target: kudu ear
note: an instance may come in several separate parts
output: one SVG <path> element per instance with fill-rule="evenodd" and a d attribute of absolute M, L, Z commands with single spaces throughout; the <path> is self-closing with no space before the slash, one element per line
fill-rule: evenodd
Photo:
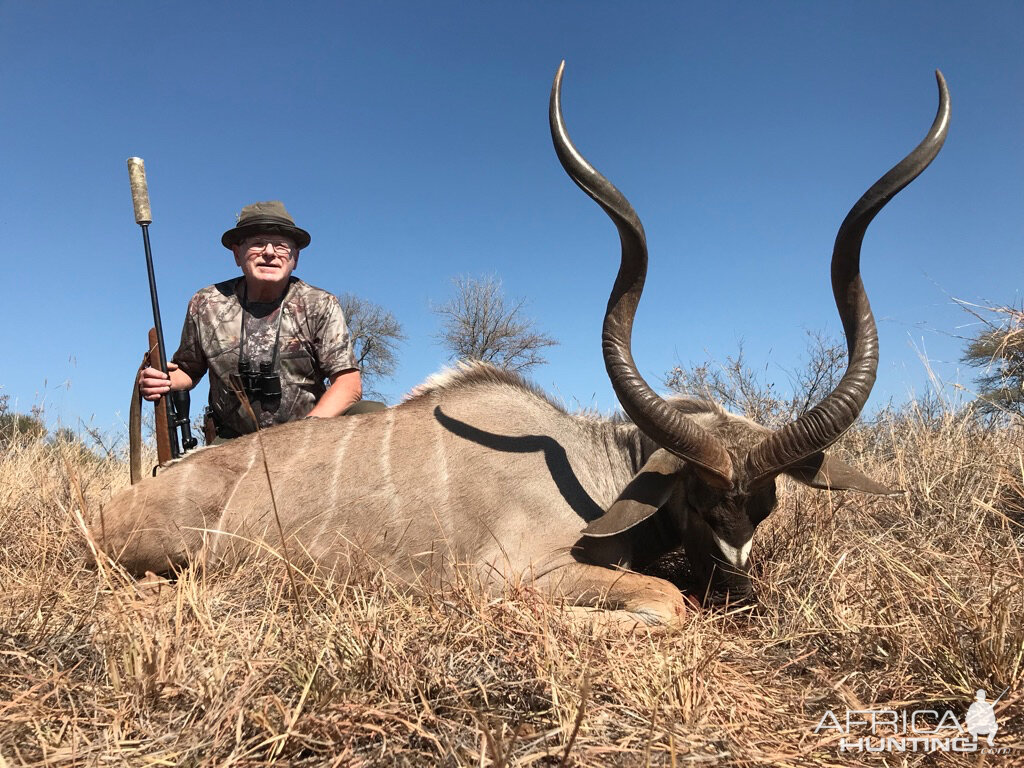
<path fill-rule="evenodd" d="M 678 474 L 685 462 L 663 449 L 657 449 L 602 516 L 590 522 L 582 532 L 585 537 L 609 537 L 630 529 L 650 517 L 667 502 L 679 478 Z"/>
<path fill-rule="evenodd" d="M 873 480 L 851 465 L 839 459 L 827 456 L 823 451 L 805 458 L 800 465 L 787 469 L 786 474 L 803 484 L 813 488 L 827 490 L 851 490 L 875 495 L 892 496 L 904 494 L 903 490 L 890 488 Z"/>

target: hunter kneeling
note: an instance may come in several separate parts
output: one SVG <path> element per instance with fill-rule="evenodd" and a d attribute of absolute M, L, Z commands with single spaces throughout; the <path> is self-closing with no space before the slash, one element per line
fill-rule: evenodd
<path fill-rule="evenodd" d="M 383 410 L 384 404 L 361 400 L 362 387 L 351 338 L 337 296 L 292 277 L 301 250 L 310 244 L 310 234 L 296 225 L 280 201 L 258 202 L 243 208 L 235 227 L 222 234 L 221 243 L 231 251 L 243 275 L 202 289 L 190 299 L 179 346 L 168 366 L 169 376 L 150 366 L 139 372 L 139 389 L 145 399 L 155 401 L 171 390 L 191 390 L 209 369 L 210 389 L 207 416 L 207 442 L 220 442 L 275 425 L 307 417 L 321 418 Z"/>

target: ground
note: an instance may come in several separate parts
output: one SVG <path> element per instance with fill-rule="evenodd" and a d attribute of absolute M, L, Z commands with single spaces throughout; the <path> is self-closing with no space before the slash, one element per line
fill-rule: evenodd
<path fill-rule="evenodd" d="M 93 564 L 78 521 L 127 482 L 127 466 L 115 459 L 98 459 L 71 441 L 30 438 L 0 448 L 0 767 L 27 765 L 677 765 L 702 761 L 735 765 L 977 764 L 978 755 L 840 753 L 841 740 L 871 735 L 862 725 L 849 732 L 817 728 L 828 711 L 844 722 L 847 710 L 949 710 L 962 720 L 977 688 L 1007 692 L 995 707 L 999 726 L 992 766 L 1024 761 L 1024 527 L 1024 464 L 1020 430 L 982 428 L 960 414 L 921 414 L 911 405 L 850 433 L 839 446 L 840 454 L 908 494 L 887 499 L 786 488 L 779 508 L 755 535 L 756 607 L 694 612 L 682 627 L 659 633 L 587 626 L 515 584 L 499 597 L 484 595 L 468 579 L 435 591 L 399 591 L 381 575 L 353 584 L 333 584 L 310 578 L 281 563 L 228 571 L 186 572 L 174 583 L 137 583 L 109 563 Z"/>

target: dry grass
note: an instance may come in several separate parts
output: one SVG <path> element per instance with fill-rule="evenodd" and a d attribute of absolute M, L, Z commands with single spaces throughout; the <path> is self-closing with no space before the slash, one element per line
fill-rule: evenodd
<path fill-rule="evenodd" d="M 233 572 L 187 572 L 173 585 L 139 585 L 112 567 L 87 568 L 88 550 L 76 526 L 77 511 L 97 505 L 126 482 L 127 467 L 86 457 L 69 444 L 30 442 L 0 452 L 0 767 L 20 765 L 678 765 L 713 762 L 735 765 L 845 765 L 1010 764 L 1024 759 L 1024 561 L 1024 461 L 1019 430 L 981 430 L 953 415 L 926 418 L 910 409 L 850 434 L 841 450 L 880 478 L 908 489 L 906 498 L 877 499 L 792 490 L 756 537 L 758 610 L 695 613 L 683 629 L 661 634 L 580 627 L 525 588 L 512 588 L 499 600 L 459 582 L 442 591 L 402 593 L 380 577 L 360 584 L 332 584 L 301 578 L 296 596 L 283 567 L 266 565 Z M 1010 686 L 998 707 L 998 744 L 1012 753 L 992 756 L 878 755 L 839 753 L 836 732 L 812 733 L 826 710 L 950 708 L 961 718 L 977 687 L 998 692 Z"/>

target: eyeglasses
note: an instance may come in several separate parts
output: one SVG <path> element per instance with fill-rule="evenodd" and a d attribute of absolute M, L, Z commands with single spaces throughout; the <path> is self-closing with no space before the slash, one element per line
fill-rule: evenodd
<path fill-rule="evenodd" d="M 288 256 L 294 247 L 293 244 L 286 240 L 263 238 L 255 238 L 245 242 L 245 247 L 248 253 L 256 252 L 257 253 L 265 251 L 267 245 L 271 245 L 275 253 L 279 256 Z"/>

